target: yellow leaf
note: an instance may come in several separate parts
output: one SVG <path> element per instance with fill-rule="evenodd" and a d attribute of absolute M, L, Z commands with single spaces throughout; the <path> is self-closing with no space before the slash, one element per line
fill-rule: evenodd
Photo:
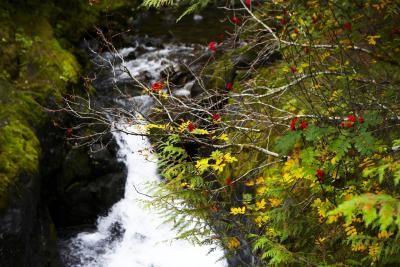
<path fill-rule="evenodd" d="M 242 207 L 231 207 L 231 211 L 230 212 L 232 215 L 245 214 L 246 207 L 244 206 Z"/>
<path fill-rule="evenodd" d="M 228 135 L 224 133 L 222 134 L 218 137 L 219 140 L 227 142 L 229 139 L 228 140 Z"/>
<path fill-rule="evenodd" d="M 209 133 L 207 130 L 203 129 L 202 129 L 196 128 L 198 129 L 194 129 L 192 132 L 193 134 L 202 135 L 208 135 Z"/>
<path fill-rule="evenodd" d="M 376 39 L 378 39 L 382 37 L 379 35 L 375 35 L 373 36 L 367 36 L 367 38 L 368 44 L 372 45 L 376 45 Z"/>
<path fill-rule="evenodd" d="M 256 211 L 260 210 L 265 209 L 266 203 L 265 199 L 260 200 L 262 201 L 256 201 Z"/>
<path fill-rule="evenodd" d="M 231 239 L 230 237 L 227 243 L 227 247 L 230 249 L 235 249 L 240 247 L 240 243 L 241 244 L 239 239 L 235 237 L 232 237 Z"/>
<path fill-rule="evenodd" d="M 257 177 L 255 183 L 257 185 L 263 184 L 264 182 L 264 178 L 262 177 Z"/>
<path fill-rule="evenodd" d="M 250 181 L 246 181 L 245 184 L 247 186 L 254 186 L 255 184 L 254 180 L 248 180 Z"/>
<path fill-rule="evenodd" d="M 257 188 L 256 191 L 257 194 L 262 194 L 266 191 L 266 187 L 265 186 L 261 186 Z"/>
<path fill-rule="evenodd" d="M 168 126 L 168 124 L 149 124 L 145 125 L 145 128 L 149 130 L 152 129 L 166 129 Z"/>
<path fill-rule="evenodd" d="M 218 165 L 216 164 L 211 165 L 213 169 L 219 173 L 220 173 L 224 170 L 223 169 L 226 165 L 227 164 L 223 163 Z"/>
<path fill-rule="evenodd" d="M 266 215 L 259 215 L 261 216 L 257 216 L 254 220 L 258 227 L 263 227 L 261 226 L 269 220 L 269 217 Z"/>
<path fill-rule="evenodd" d="M 294 177 L 289 173 L 284 173 L 282 179 L 283 177 L 283 182 L 286 183 L 292 183 L 294 181 Z"/>
<path fill-rule="evenodd" d="M 277 207 L 281 204 L 282 200 L 277 198 L 270 198 L 267 200 L 269 200 L 271 207 Z"/>
<path fill-rule="evenodd" d="M 228 153 L 224 155 L 224 159 L 227 163 L 231 163 L 236 161 L 238 160 L 234 157 L 230 155 L 232 154 Z"/>
<path fill-rule="evenodd" d="M 209 162 L 209 159 L 207 158 L 205 159 L 201 159 L 196 162 L 196 167 L 195 165 L 196 169 L 197 169 L 202 173 L 210 167 L 208 166 L 210 166 L 208 162 Z"/>
<path fill-rule="evenodd" d="M 389 232 L 385 230 L 378 233 L 378 238 L 381 239 L 386 239 L 393 235 L 393 233 L 391 232 Z"/>
<path fill-rule="evenodd" d="M 187 128 L 190 123 L 190 121 L 186 121 L 186 122 L 181 123 L 181 125 L 179 125 L 178 130 L 177 128 L 178 132 L 184 132 Z"/>

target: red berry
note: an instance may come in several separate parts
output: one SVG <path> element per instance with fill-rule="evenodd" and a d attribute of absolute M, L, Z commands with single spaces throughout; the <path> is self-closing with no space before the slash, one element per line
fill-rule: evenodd
<path fill-rule="evenodd" d="M 297 70 L 296 66 L 291 66 L 290 69 L 292 73 L 296 73 L 297 71 Z"/>
<path fill-rule="evenodd" d="M 347 22 L 346 21 L 343 25 L 343 28 L 348 31 L 352 31 L 352 27 L 351 23 Z"/>
<path fill-rule="evenodd" d="M 241 21 L 236 17 L 232 17 L 231 21 L 236 24 L 239 25 L 241 24 Z"/>
<path fill-rule="evenodd" d="M 341 128 L 344 128 L 345 126 L 345 122 L 343 120 L 341 123 Z"/>
<path fill-rule="evenodd" d="M 220 121 L 221 119 L 220 115 L 217 113 L 216 114 L 212 114 L 212 119 L 215 121 Z"/>
<path fill-rule="evenodd" d="M 187 127 L 189 132 L 191 132 L 196 129 L 196 125 L 194 123 L 190 122 Z"/>
<path fill-rule="evenodd" d="M 360 116 L 359 119 L 359 123 L 364 123 L 364 118 Z"/>
<path fill-rule="evenodd" d="M 351 128 L 353 125 L 353 123 L 351 122 L 347 122 L 346 126 L 347 128 Z"/>
<path fill-rule="evenodd" d="M 304 120 L 303 119 L 300 123 L 299 129 L 300 128 L 302 130 L 306 129 L 308 126 L 308 122 Z"/>
<path fill-rule="evenodd" d="M 208 48 L 209 50 L 213 52 L 216 52 L 216 48 L 217 50 L 216 46 L 217 46 L 216 42 L 212 41 L 210 43 L 209 41 Z"/>
<path fill-rule="evenodd" d="M 232 82 L 227 82 L 225 86 L 225 89 L 229 91 L 233 90 L 233 86 Z"/>
<path fill-rule="evenodd" d="M 295 117 L 295 119 L 294 117 L 290 123 L 290 129 L 293 131 L 297 130 L 296 129 L 296 124 L 298 120 L 298 117 Z"/>
<path fill-rule="evenodd" d="M 355 123 L 357 119 L 356 116 L 352 115 L 349 115 L 347 118 L 348 121 L 351 122 Z"/>
<path fill-rule="evenodd" d="M 251 5 L 251 0 L 245 0 L 245 4 L 249 9 Z"/>
<path fill-rule="evenodd" d="M 325 175 L 323 170 L 321 169 L 317 169 L 316 172 L 316 174 L 315 174 L 318 180 L 318 181 L 323 182 L 324 178 Z"/>
<path fill-rule="evenodd" d="M 164 87 L 164 83 L 162 82 L 156 82 L 152 84 L 152 89 L 154 92 L 158 92 L 162 90 Z"/>
<path fill-rule="evenodd" d="M 66 135 L 68 138 L 72 137 L 73 133 L 73 129 L 71 128 L 67 128 L 66 131 Z"/>
<path fill-rule="evenodd" d="M 299 32 L 298 28 L 294 28 L 294 32 L 295 34 L 299 34 Z"/>

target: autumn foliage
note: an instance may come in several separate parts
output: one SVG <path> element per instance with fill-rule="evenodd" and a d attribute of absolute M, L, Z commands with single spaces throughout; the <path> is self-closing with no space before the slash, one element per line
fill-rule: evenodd
<path fill-rule="evenodd" d="M 250 51 L 257 56 L 248 68 L 235 69 L 235 81 L 211 84 L 202 95 L 183 106 L 171 98 L 164 101 L 165 110 L 181 114 L 176 121 L 147 125 L 150 131 L 161 131 L 169 136 L 158 145 L 161 173 L 167 182 L 158 192 L 162 202 L 168 196 L 183 198 L 187 207 L 176 213 L 169 211 L 172 217 L 177 214 L 196 215 L 206 223 L 191 228 L 182 235 L 186 238 L 192 238 L 204 230 L 217 232 L 219 241 L 235 256 L 242 249 L 249 248 L 256 266 L 397 266 L 400 262 L 400 104 L 400 10 L 398 2 L 393 0 L 339 1 L 276 1 L 261 2 L 244 1 L 240 24 L 231 13 L 229 16 L 239 29 L 234 38 L 241 40 L 241 46 L 222 51 L 220 44 L 210 66 L 217 69 L 235 56 Z M 217 43 L 210 42 L 207 49 L 213 52 L 217 50 Z M 279 59 L 267 64 L 268 58 L 279 53 Z"/>

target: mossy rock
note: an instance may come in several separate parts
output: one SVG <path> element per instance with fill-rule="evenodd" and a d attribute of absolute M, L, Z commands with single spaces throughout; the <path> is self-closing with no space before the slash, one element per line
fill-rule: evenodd
<path fill-rule="evenodd" d="M 38 169 L 38 163 L 40 151 L 40 144 L 33 130 L 25 124 L 17 120 L 12 120 L 4 126 L 0 128 L 0 163 L 1 161 L 0 170 L 0 208 L 5 204 L 6 198 L 6 191 L 9 185 L 14 182 L 13 179 L 21 172 L 32 173 L 36 173 Z"/>
<path fill-rule="evenodd" d="M 16 40 L 22 52 L 20 56 L 22 64 L 21 65 L 19 78 L 17 84 L 21 90 L 28 91 L 36 98 L 43 100 L 44 97 L 50 94 L 59 98 L 66 89 L 68 84 L 78 82 L 80 67 L 75 57 L 69 52 L 61 47 L 60 43 L 55 39 L 52 28 L 48 21 L 43 18 L 37 18 L 34 27 L 28 27 L 30 20 L 24 17 L 18 19 L 23 27 L 19 28 L 16 36 Z"/>

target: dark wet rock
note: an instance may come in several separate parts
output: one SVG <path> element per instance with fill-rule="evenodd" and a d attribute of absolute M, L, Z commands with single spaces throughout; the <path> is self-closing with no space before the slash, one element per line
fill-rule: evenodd
<path fill-rule="evenodd" d="M 256 262 L 256 257 L 255 259 L 254 254 L 253 255 L 251 246 L 244 238 L 240 238 L 241 246 L 231 254 L 227 256 L 227 260 L 229 265 L 229 267 L 251 267 L 260 266 L 261 262 Z"/>
<path fill-rule="evenodd" d="M 111 206 L 123 197 L 126 174 L 126 169 L 124 164 L 117 160 L 117 144 L 112 140 L 105 148 L 100 143 L 93 146 L 94 153 L 88 147 L 84 147 L 67 151 L 61 166 L 55 177 L 57 181 L 57 189 L 55 193 L 51 195 L 54 201 L 50 205 L 51 212 L 57 226 L 60 227 L 66 227 L 84 224 L 93 224 L 99 214 L 105 214 Z"/>
<path fill-rule="evenodd" d="M 137 52 L 133 51 L 131 52 L 127 55 L 124 57 L 125 62 L 126 61 L 135 60 L 137 58 L 136 53 Z"/>
<path fill-rule="evenodd" d="M 109 241 L 113 242 L 122 238 L 124 233 L 125 233 L 125 229 L 123 228 L 121 223 L 117 221 L 112 224 L 109 229 L 111 240 Z"/>
<path fill-rule="evenodd" d="M 21 174 L 18 178 L 14 186 L 10 189 L 9 195 L 12 200 L 6 209 L 0 210 L 0 260 L 1 266 L 9 267 L 30 266 L 38 267 L 43 266 L 58 266 L 58 253 L 56 249 L 56 234 L 54 225 L 45 204 L 40 201 L 40 177 L 36 176 Z"/>

